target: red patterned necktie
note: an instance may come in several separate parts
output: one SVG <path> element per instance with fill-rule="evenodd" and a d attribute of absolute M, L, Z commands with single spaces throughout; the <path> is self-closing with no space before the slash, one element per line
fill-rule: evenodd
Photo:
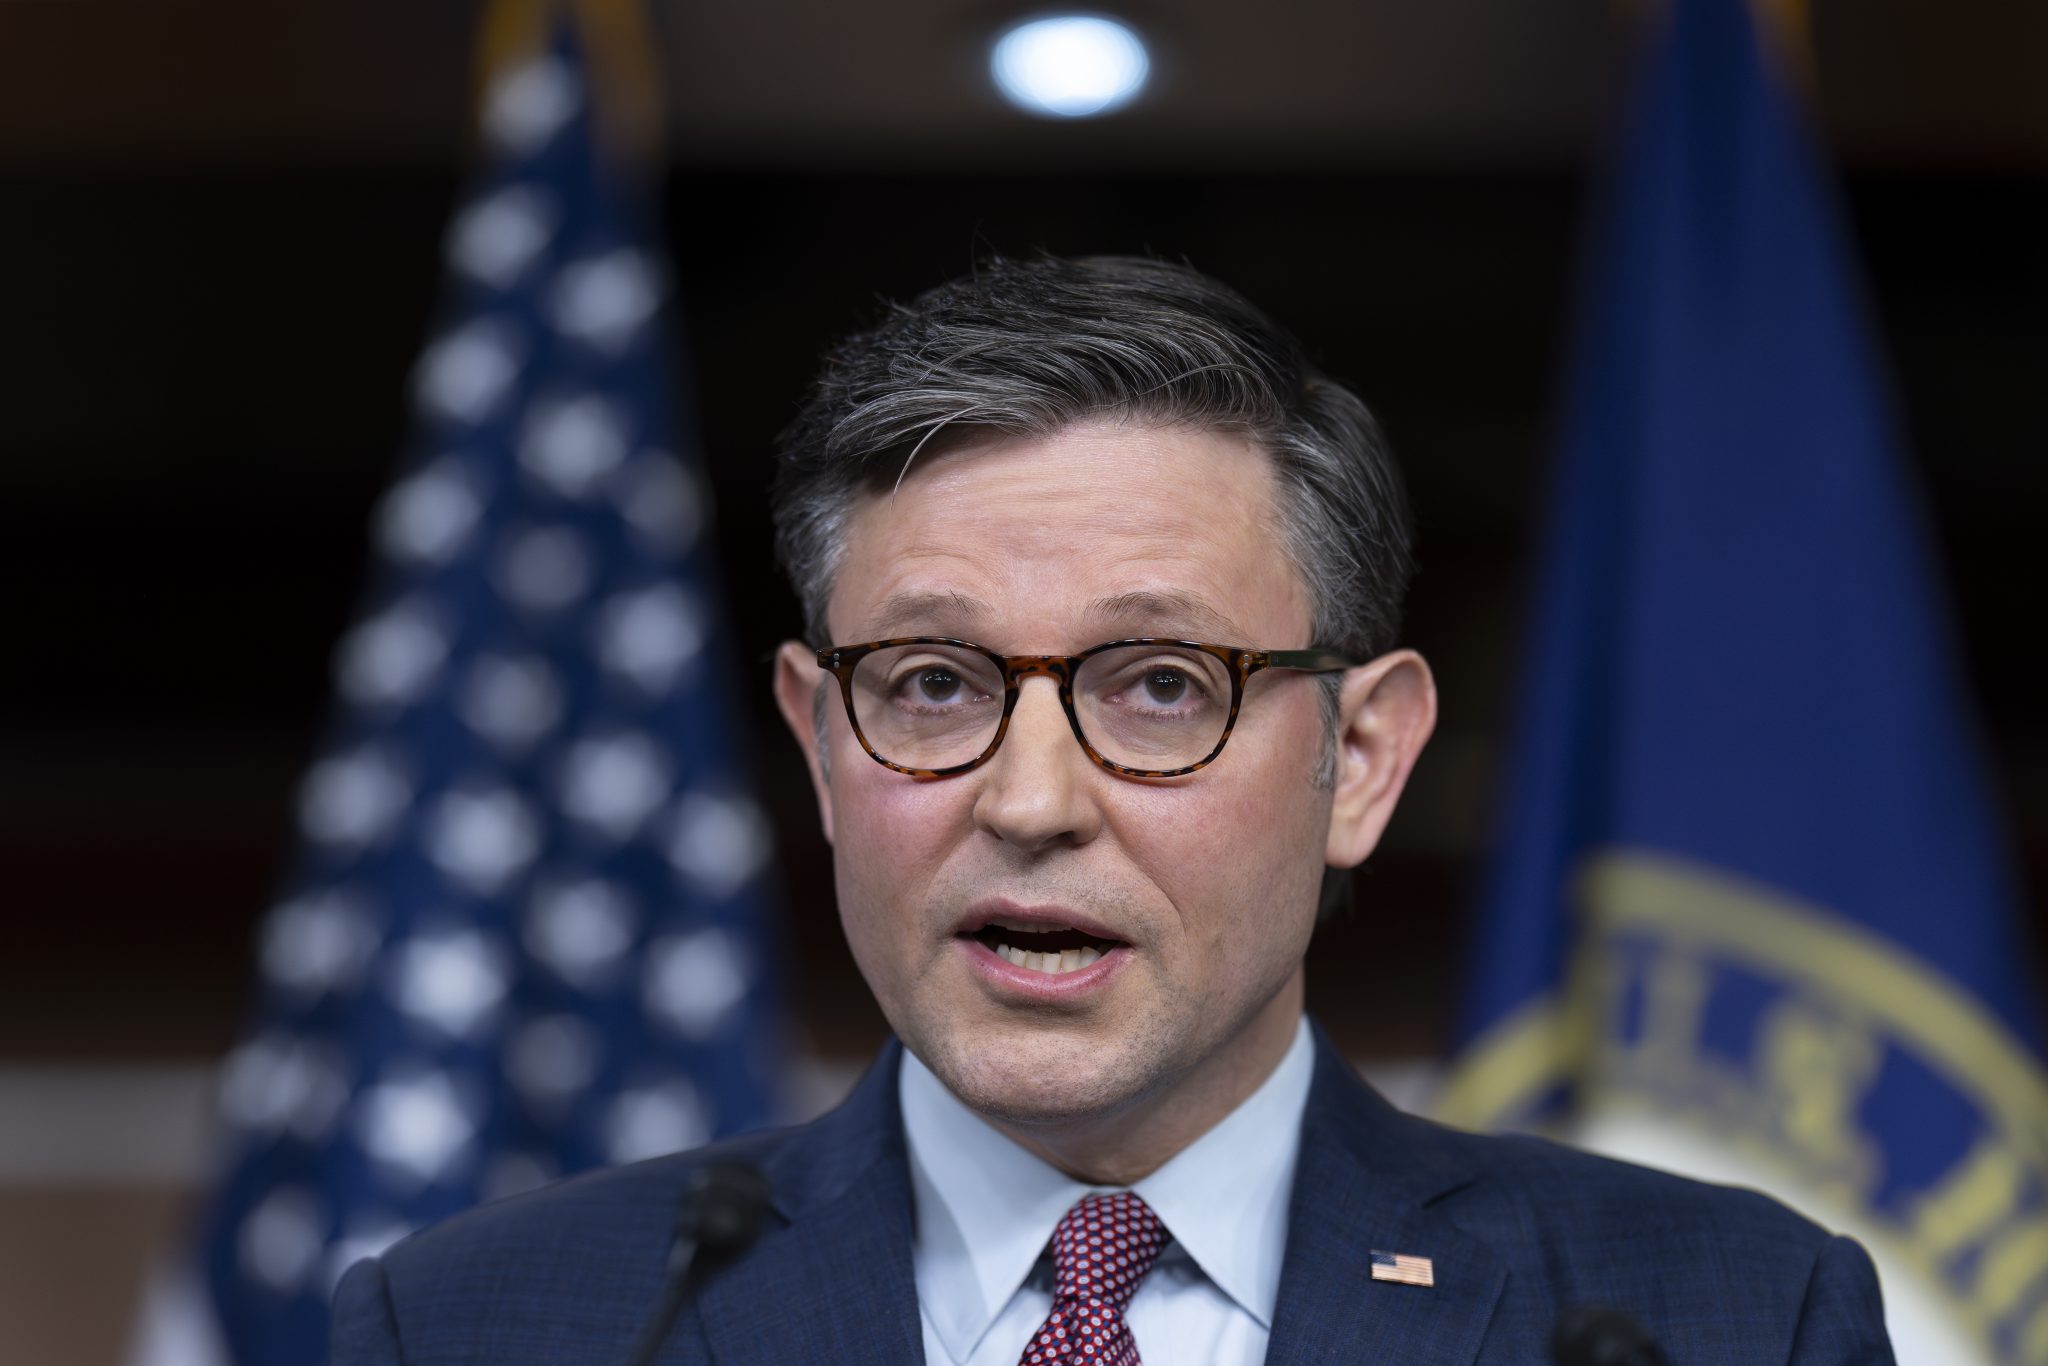
<path fill-rule="evenodd" d="M 1138 1350 L 1123 1315 L 1142 1278 L 1156 1262 L 1168 1239 L 1158 1216 L 1135 1193 L 1091 1194 L 1074 1204 L 1053 1232 L 1054 1294 L 1052 1311 L 1023 1353 L 1018 1366 L 1139 1366 Z"/>

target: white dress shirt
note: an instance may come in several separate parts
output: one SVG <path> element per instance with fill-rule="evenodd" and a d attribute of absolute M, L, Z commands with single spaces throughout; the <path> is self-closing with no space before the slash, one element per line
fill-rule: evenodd
<path fill-rule="evenodd" d="M 1313 1071 L 1313 1049 L 1305 1018 L 1282 1061 L 1260 1087 L 1225 1118 L 1155 1172 L 1129 1187 L 1160 1217 L 1172 1239 L 1125 1312 L 1142 1360 L 1150 1366 L 1259 1366 L 1265 1357 L 1280 1278 L 1300 1129 Z M 1075 1181 L 1006 1137 L 965 1106 L 909 1051 L 904 1052 L 899 1088 L 916 1206 L 914 1264 L 927 1366 L 1014 1366 L 1051 1309 L 1052 1267 L 1047 1245 L 1060 1218 L 1084 1195 L 1108 1189 Z"/>

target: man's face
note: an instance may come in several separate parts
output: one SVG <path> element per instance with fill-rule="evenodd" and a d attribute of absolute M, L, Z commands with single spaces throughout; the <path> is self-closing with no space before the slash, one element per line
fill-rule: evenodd
<path fill-rule="evenodd" d="M 1314 781 L 1326 727 L 1312 677 L 1268 670 L 1253 676 L 1228 746 L 1210 766 L 1178 779 L 1130 779 L 1097 767 L 1077 744 L 1050 678 L 1027 677 L 1003 745 L 983 767 L 955 777 L 922 780 L 883 768 L 859 747 L 835 692 L 825 712 L 830 775 L 819 795 L 835 854 L 839 907 L 852 953 L 893 1028 L 953 1091 L 981 1112 L 1023 1123 L 1104 1114 L 1160 1094 L 1277 1011 L 1299 1008 L 1293 986 L 1313 926 L 1332 800 Z M 852 517 L 828 618 L 834 644 L 921 634 L 962 638 L 1004 653 L 1072 653 L 1111 639 L 1154 635 L 1268 649 L 1310 644 L 1307 595 L 1280 542 L 1269 459 L 1236 436 L 1102 424 L 1076 427 L 1048 439 L 998 439 L 919 459 L 893 494 L 867 498 Z M 1118 945 L 1086 971 L 1050 976 L 1008 962 L 990 946 L 1001 921 L 1041 931 L 1072 923 Z M 806 732 L 814 677 L 785 654 L 784 710 Z"/>

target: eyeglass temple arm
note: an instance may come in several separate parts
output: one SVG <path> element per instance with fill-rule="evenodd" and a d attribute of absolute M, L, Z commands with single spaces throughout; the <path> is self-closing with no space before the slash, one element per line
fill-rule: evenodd
<path fill-rule="evenodd" d="M 1263 652 L 1264 667 L 1283 668 L 1313 672 L 1333 672 L 1358 667 L 1358 663 L 1335 651 L 1319 648 L 1296 650 L 1279 650 Z"/>

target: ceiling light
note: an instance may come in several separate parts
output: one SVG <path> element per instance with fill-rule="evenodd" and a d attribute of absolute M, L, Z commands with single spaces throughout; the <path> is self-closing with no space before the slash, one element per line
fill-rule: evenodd
<path fill-rule="evenodd" d="M 1081 118 L 1110 112 L 1129 103 L 1144 86 L 1150 65 L 1145 46 L 1133 30 L 1117 20 L 1097 15 L 1066 14 L 1045 16 L 1025 21 L 1005 30 L 994 43 L 991 64 L 992 77 L 1007 100 L 1030 113 L 1066 118 Z"/>

